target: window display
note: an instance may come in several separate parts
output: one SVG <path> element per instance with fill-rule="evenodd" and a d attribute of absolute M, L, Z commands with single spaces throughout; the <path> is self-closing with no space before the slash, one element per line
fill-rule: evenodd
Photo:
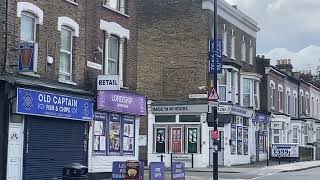
<path fill-rule="evenodd" d="M 248 155 L 248 127 L 243 127 L 243 151 L 244 155 Z"/>
<path fill-rule="evenodd" d="M 105 153 L 106 148 L 106 144 L 105 123 L 104 121 L 94 121 L 93 125 L 94 137 L 94 151 L 98 153 L 99 152 L 101 153 Z"/>
<path fill-rule="evenodd" d="M 121 149 L 120 144 L 122 143 L 121 140 L 121 122 L 120 115 L 116 114 L 112 114 L 110 115 L 109 130 L 109 145 L 108 154 L 111 155 L 120 155 L 121 151 Z"/>
<path fill-rule="evenodd" d="M 236 133 L 236 126 L 237 125 L 233 124 L 231 126 L 231 154 L 236 154 L 236 142 L 237 144 L 236 138 L 237 134 Z"/>
<path fill-rule="evenodd" d="M 134 151 L 134 118 L 131 116 L 123 116 L 123 131 L 124 129 L 123 136 L 123 150 L 124 154 L 127 154 L 132 155 Z"/>
<path fill-rule="evenodd" d="M 243 128 L 241 126 L 237 126 L 237 153 L 238 155 L 242 155 L 243 153 L 243 138 L 242 134 L 243 136 L 243 130 L 242 132 Z"/>

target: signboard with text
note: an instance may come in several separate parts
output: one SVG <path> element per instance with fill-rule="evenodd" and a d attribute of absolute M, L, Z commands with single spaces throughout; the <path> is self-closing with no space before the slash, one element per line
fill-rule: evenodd
<path fill-rule="evenodd" d="M 119 75 L 98 75 L 97 84 L 97 90 L 120 90 Z"/>
<path fill-rule="evenodd" d="M 112 180 L 123 180 L 125 178 L 126 170 L 126 162 L 124 161 L 114 161 L 112 165 Z"/>
<path fill-rule="evenodd" d="M 217 73 L 220 74 L 222 73 L 222 68 L 223 63 L 222 60 L 222 41 L 223 40 L 219 39 L 217 41 L 217 48 L 216 52 L 217 56 Z M 214 40 L 212 39 L 213 40 L 209 40 L 209 69 L 209 73 L 212 74 L 214 73 Z"/>
<path fill-rule="evenodd" d="M 185 180 L 185 164 L 181 162 L 172 162 L 171 173 L 171 180 Z"/>
<path fill-rule="evenodd" d="M 150 168 L 149 175 L 150 180 L 165 180 L 165 167 L 164 162 L 151 162 L 149 165 Z"/>
<path fill-rule="evenodd" d="M 93 101 L 88 99 L 83 99 L 81 98 L 68 96 L 33 90 L 21 88 L 17 88 L 17 96 L 16 113 L 20 114 L 35 115 L 41 116 L 61 118 L 86 121 L 91 121 L 93 118 Z"/>
<path fill-rule="evenodd" d="M 292 144 L 286 143 L 284 144 L 272 144 L 272 157 L 278 158 L 278 157 L 295 158 L 299 157 L 299 144 Z"/>

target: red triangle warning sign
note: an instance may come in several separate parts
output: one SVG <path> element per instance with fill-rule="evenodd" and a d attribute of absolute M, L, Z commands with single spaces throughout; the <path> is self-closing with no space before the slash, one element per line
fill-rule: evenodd
<path fill-rule="evenodd" d="M 219 99 L 219 97 L 215 89 L 216 88 L 212 88 L 212 89 L 208 98 L 209 101 L 218 101 Z"/>

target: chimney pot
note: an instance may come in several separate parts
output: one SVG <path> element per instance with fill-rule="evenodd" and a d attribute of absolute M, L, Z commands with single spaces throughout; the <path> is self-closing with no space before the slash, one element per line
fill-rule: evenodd
<path fill-rule="evenodd" d="M 288 64 L 291 64 L 291 59 L 288 59 Z"/>
<path fill-rule="evenodd" d="M 280 60 L 277 60 L 277 65 L 280 65 Z"/>
<path fill-rule="evenodd" d="M 260 58 L 260 55 L 257 55 L 257 58 Z"/>
<path fill-rule="evenodd" d="M 262 54 L 262 58 L 265 59 L 265 56 L 263 55 Z"/>
<path fill-rule="evenodd" d="M 284 64 L 287 65 L 288 63 L 287 64 L 287 59 L 284 59 Z"/>

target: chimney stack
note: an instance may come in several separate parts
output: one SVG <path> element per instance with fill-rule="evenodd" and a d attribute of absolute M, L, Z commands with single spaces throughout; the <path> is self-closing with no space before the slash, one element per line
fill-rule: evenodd
<path fill-rule="evenodd" d="M 278 61 L 277 59 L 277 63 L 276 67 L 281 71 L 289 75 L 293 75 L 292 74 L 293 67 L 291 63 L 291 59 L 279 59 Z"/>

